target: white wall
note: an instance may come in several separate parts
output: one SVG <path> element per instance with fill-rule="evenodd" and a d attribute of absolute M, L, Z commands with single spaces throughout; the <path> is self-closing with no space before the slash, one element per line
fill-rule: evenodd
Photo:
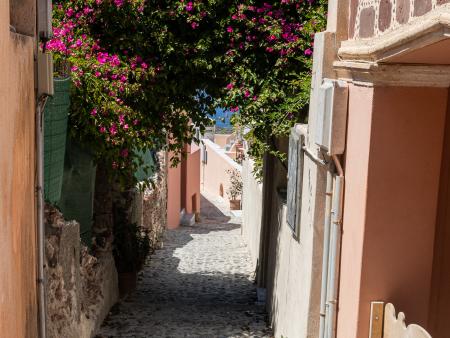
<path fill-rule="evenodd" d="M 316 338 L 319 334 L 323 239 L 325 205 L 326 167 L 314 160 L 322 156 L 314 141 L 316 130 L 316 117 L 319 97 L 317 91 L 322 81 L 324 70 L 324 65 L 333 51 L 324 47 L 331 37 L 324 33 L 316 34 L 315 41 L 314 61 L 308 126 L 296 126 L 307 133 L 306 146 L 312 156 L 306 154 L 304 159 L 301 219 L 299 238 L 295 237 L 286 221 L 286 206 L 278 194 L 278 189 L 284 186 L 286 178 L 286 170 L 278 160 L 272 159 L 265 163 L 269 180 L 263 184 L 268 191 L 263 198 L 263 211 L 268 216 L 261 233 L 266 234 L 259 260 L 262 271 L 257 274 L 263 277 L 257 281 L 267 288 L 267 308 L 276 338 Z M 256 218 L 250 219 L 257 210 L 251 210 L 253 196 L 246 196 L 250 201 L 244 207 L 244 220 L 243 233 L 252 253 L 260 251 L 254 249 L 255 243 L 259 243 L 261 225 Z M 253 193 L 251 184 L 246 183 L 244 193 L 248 190 L 257 198 L 257 194 Z"/>
<path fill-rule="evenodd" d="M 253 161 L 250 159 L 246 159 L 243 163 L 242 172 L 243 184 L 242 213 L 242 235 L 249 249 L 254 267 L 256 268 L 258 261 L 260 247 L 261 229 L 262 205 L 262 184 L 257 182 L 253 175 Z"/>
<path fill-rule="evenodd" d="M 270 256 L 268 276 L 268 302 L 267 306 L 276 338 L 285 337 L 289 338 L 294 337 L 317 338 L 319 329 L 319 313 L 322 257 L 323 225 L 323 201 L 321 196 L 325 196 L 323 180 L 326 171 L 320 169 L 313 161 L 306 157 L 305 159 L 301 219 L 299 238 L 295 238 L 291 229 L 288 225 L 286 220 L 287 210 L 286 206 L 278 195 L 273 197 L 271 206 L 272 212 L 269 256 Z"/>

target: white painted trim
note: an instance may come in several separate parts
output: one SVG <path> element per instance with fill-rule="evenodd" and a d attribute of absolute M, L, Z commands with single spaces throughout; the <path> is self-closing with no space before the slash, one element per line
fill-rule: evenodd
<path fill-rule="evenodd" d="M 364 62 L 350 62 L 348 61 L 342 62 L 336 61 L 333 65 L 339 79 L 359 85 L 370 86 L 400 86 L 423 87 L 441 87 L 445 88 L 450 87 L 450 66 L 397 64 L 380 64 Z"/>
<path fill-rule="evenodd" d="M 338 51 L 338 55 L 341 60 L 365 61 L 378 62 L 383 61 L 391 57 L 420 49 L 442 40 L 450 38 L 450 4 L 446 4 L 422 16 L 415 19 L 409 23 L 398 27 L 397 29 L 371 39 L 362 39 L 343 41 Z"/>

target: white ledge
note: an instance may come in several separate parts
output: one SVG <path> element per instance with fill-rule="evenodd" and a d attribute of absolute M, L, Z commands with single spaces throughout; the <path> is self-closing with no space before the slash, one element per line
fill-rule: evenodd
<path fill-rule="evenodd" d="M 421 49 L 438 42 L 450 38 L 450 5 L 445 5 L 420 17 L 415 18 L 410 22 L 380 36 L 369 39 L 343 41 L 341 46 L 338 51 L 338 55 L 342 61 L 360 61 L 379 62 L 388 61 L 389 58 Z"/>

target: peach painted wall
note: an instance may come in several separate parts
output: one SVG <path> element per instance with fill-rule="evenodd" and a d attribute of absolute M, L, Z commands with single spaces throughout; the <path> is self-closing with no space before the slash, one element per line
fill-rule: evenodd
<path fill-rule="evenodd" d="M 360 288 L 364 233 L 365 213 L 367 194 L 367 184 L 370 144 L 371 121 L 373 97 L 373 88 L 350 86 L 349 91 L 349 104 L 345 170 L 345 188 L 344 211 L 341 261 L 339 303 L 337 338 L 356 338 L 358 323 L 360 295 Z"/>
<path fill-rule="evenodd" d="M 233 134 L 215 134 L 214 137 L 214 143 L 215 143 L 220 146 L 218 147 L 224 148 L 234 136 Z"/>
<path fill-rule="evenodd" d="M 37 319 L 37 294 L 36 285 L 37 273 L 36 242 L 35 159 L 35 127 L 34 58 L 35 38 L 10 32 L 9 1 L 0 1 L 0 73 L 2 77 L 0 88 L 1 119 L 0 124 L 0 337 L 36 337 L 38 332 Z M 18 6 L 23 6 L 29 20 L 17 27 L 28 31 L 29 35 L 34 36 L 34 3 L 22 1 Z"/>
<path fill-rule="evenodd" d="M 191 151 L 186 160 L 186 168 L 187 172 L 186 177 L 186 211 L 189 213 L 193 213 L 200 212 L 200 167 L 201 153 L 199 147 L 193 148 L 192 146 Z M 194 203 L 196 203 L 195 210 L 194 209 Z M 195 202 L 192 200 L 195 199 Z"/>
<path fill-rule="evenodd" d="M 183 164 L 176 167 L 169 167 L 168 172 L 168 211 L 167 220 L 169 229 L 177 228 L 180 224 L 180 216 L 183 201 L 187 213 L 194 213 L 200 211 L 200 165 L 201 155 L 200 148 L 195 145 L 190 146 L 186 146 L 186 158 L 182 160 Z M 182 170 L 185 170 L 185 182 L 182 178 L 183 174 Z M 197 211 L 193 209 L 194 202 L 196 206 Z M 193 196 L 195 196 L 195 203 L 193 200 Z M 170 154 L 169 159 L 174 155 Z"/>
<path fill-rule="evenodd" d="M 168 223 L 167 226 L 170 229 L 177 228 L 180 223 L 181 199 L 181 164 L 176 167 L 172 167 L 170 164 L 170 160 L 173 156 L 173 154 L 169 154 L 169 162 L 167 183 L 168 185 L 167 220 Z"/>
<path fill-rule="evenodd" d="M 227 191 L 230 186 L 230 179 L 229 175 L 226 171 L 230 169 L 236 169 L 240 172 L 242 172 L 242 167 L 227 156 L 224 150 L 214 143 L 206 139 L 203 140 L 208 156 L 207 164 L 202 163 L 201 182 L 202 189 L 213 195 L 219 195 L 221 184 L 223 187 L 223 197 L 228 200 Z"/>
<path fill-rule="evenodd" d="M 447 90 L 438 88 L 366 88 L 351 86 L 350 92 L 346 168 L 346 191 L 345 195 L 339 308 L 338 321 L 338 338 L 353 338 L 368 337 L 370 308 L 370 301 L 379 300 L 393 303 L 399 311 L 404 311 L 409 321 L 426 327 L 430 293 L 434 238 L 440 167 L 447 97 Z"/>

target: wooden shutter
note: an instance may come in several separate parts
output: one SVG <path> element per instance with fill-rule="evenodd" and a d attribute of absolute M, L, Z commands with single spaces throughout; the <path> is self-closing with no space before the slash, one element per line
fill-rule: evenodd
<path fill-rule="evenodd" d="M 287 197 L 287 223 L 297 237 L 299 235 L 301 216 L 302 185 L 303 183 L 303 152 L 304 136 L 298 129 L 294 127 L 291 133 L 289 142 L 288 163 L 288 174 Z"/>

